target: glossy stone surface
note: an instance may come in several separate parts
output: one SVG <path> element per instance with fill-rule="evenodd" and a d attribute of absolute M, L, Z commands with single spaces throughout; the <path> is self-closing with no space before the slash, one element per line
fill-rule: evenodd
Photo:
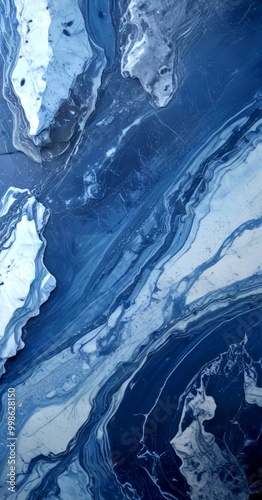
<path fill-rule="evenodd" d="M 25 347 L 5 363 L 5 373 L 1 376 L 0 493 L 8 499 L 7 396 L 9 387 L 16 389 L 16 487 L 12 497 L 18 500 L 55 499 L 125 500 L 130 499 L 257 500 L 262 492 L 261 422 L 262 416 L 261 371 L 262 361 L 261 320 L 262 162 L 261 35 L 262 7 L 259 2 L 182 1 L 150 2 L 93 0 L 79 3 L 93 57 L 87 72 L 80 75 L 53 124 L 45 130 L 48 137 L 45 144 L 43 131 L 32 140 L 19 99 L 14 96 L 11 80 L 19 47 L 15 6 L 6 0 L 2 6 L 3 95 L 1 99 L 0 195 L 4 212 L 10 210 L 10 225 L 15 220 L 11 185 L 50 216 L 43 231 L 46 242 L 44 265 L 56 280 L 56 287 L 37 315 L 28 321 L 21 332 Z M 66 129 L 67 113 L 75 111 L 76 124 Z M 7 46 L 11 28 L 13 44 Z"/>

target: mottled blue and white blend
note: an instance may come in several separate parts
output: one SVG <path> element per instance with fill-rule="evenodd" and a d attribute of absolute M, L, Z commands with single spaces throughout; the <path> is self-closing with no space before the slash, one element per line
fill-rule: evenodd
<path fill-rule="evenodd" d="M 262 77 L 261 73 L 262 3 L 256 0 L 112 0 L 40 0 L 36 3 L 23 0 L 3 0 L 1 7 L 1 41 L 0 214 L 0 385 L 1 411 L 0 440 L 0 498 L 23 500 L 162 500 L 255 500 L 262 496 L 262 160 Z M 7 398 L 9 387 L 16 390 L 16 492 L 8 491 Z"/>

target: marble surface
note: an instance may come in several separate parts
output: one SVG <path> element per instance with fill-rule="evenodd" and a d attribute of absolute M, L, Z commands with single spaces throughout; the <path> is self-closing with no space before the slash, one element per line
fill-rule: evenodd
<path fill-rule="evenodd" d="M 48 219 L 48 214 L 41 203 L 36 202 L 35 197 L 31 195 L 29 191 L 10 187 L 0 203 L 1 250 L 0 259 L 0 296 L 1 310 L 0 333 L 0 347 L 1 353 L 0 372 L 3 373 L 3 367 L 6 360 L 16 354 L 17 350 L 25 346 L 21 338 L 22 334 L 22 328 L 27 322 L 29 318 L 38 314 L 40 305 L 47 300 L 55 285 L 55 280 L 43 264 L 43 256 L 45 245 L 45 241 L 42 235 L 43 228 Z"/>
<path fill-rule="evenodd" d="M 73 0 L 64 0 L 62 10 L 60 2 L 43 0 L 36 4 L 22 0 L 15 0 L 17 28 L 20 38 L 20 45 L 16 63 L 12 73 L 11 80 L 15 93 L 19 98 L 29 124 L 29 135 L 35 136 L 49 127 L 62 102 L 68 99 L 70 90 L 73 86 L 77 76 L 83 72 L 85 65 L 89 65 L 93 55 L 83 18 L 77 2 Z"/>
<path fill-rule="evenodd" d="M 261 423 L 262 415 L 262 257 L 262 133 L 261 44 L 262 4 L 253 1 L 183 0 L 151 1 L 150 5 L 138 0 L 63 2 L 64 10 L 48 0 L 39 2 L 39 9 L 21 0 L 4 0 L 1 6 L 1 76 L 2 80 L 0 146 L 0 303 L 1 362 L 0 497 L 20 500 L 55 499 L 113 500 L 182 499 L 202 500 L 257 499 L 262 495 Z M 15 389 L 15 486 L 11 492 L 8 479 L 10 452 L 7 422 Z M 63 80 L 61 69 L 72 49 L 74 62 Z M 33 44 L 36 26 L 43 35 L 43 43 Z M 31 18 L 34 25 L 26 49 L 27 26 Z M 38 57 L 44 60 L 38 71 Z"/>
<path fill-rule="evenodd" d="M 13 144 L 34 160 L 41 163 L 42 159 L 51 159 L 55 156 L 59 156 L 67 151 L 69 157 L 79 140 L 86 121 L 94 110 L 97 98 L 97 92 L 101 85 L 101 77 L 106 64 L 105 51 L 90 38 L 82 12 L 77 0 L 64 0 L 61 9 L 61 3 L 56 0 L 42 0 L 36 3 L 20 0 L 4 0 L 2 7 L 3 33 L 2 55 L 5 61 L 3 93 L 14 116 L 13 137 Z"/>

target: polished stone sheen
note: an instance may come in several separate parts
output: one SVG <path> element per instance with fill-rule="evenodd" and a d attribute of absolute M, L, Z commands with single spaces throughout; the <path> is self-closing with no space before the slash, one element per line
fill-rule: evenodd
<path fill-rule="evenodd" d="M 11 79 L 21 67 L 18 56 L 23 49 L 19 31 L 27 30 L 27 9 L 36 9 L 34 2 L 25 2 L 19 25 L 17 1 L 4 0 L 1 5 L 3 95 L 0 99 L 0 192 L 3 228 L 0 255 L 7 270 L 9 250 L 19 272 L 0 286 L 0 329 L 13 343 L 9 358 L 0 344 L 5 371 L 0 379 L 0 497 L 21 500 L 163 500 L 257 500 L 262 494 L 261 424 L 262 420 L 262 195 L 261 2 L 238 0 L 153 0 L 147 3 L 140 0 L 80 0 L 69 14 L 62 2 L 54 15 L 55 2 L 40 1 L 36 24 L 48 35 L 48 45 L 35 45 L 34 60 L 29 64 L 35 76 L 39 54 L 45 53 L 44 66 L 38 73 L 39 90 L 28 99 L 28 112 L 35 116 L 37 129 L 32 131 L 20 98 L 26 90 L 26 80 L 16 95 Z M 8 397 L 10 388 L 15 391 L 16 407 L 15 434 L 15 492 L 8 491 Z M 57 84 L 63 59 L 70 63 L 63 50 L 73 46 L 79 55 L 86 68 L 75 77 L 70 72 L 64 86 Z M 33 103 L 42 84 L 44 92 L 39 110 Z M 80 16 L 84 32 L 76 34 L 74 17 Z M 12 336 L 12 316 L 19 326 L 18 337 Z M 42 109 L 48 94 L 53 99 L 51 108 Z M 50 37 L 60 32 L 59 43 L 53 46 Z M 74 47 L 74 35 L 84 43 Z M 26 308 L 20 301 L 26 297 Z"/>

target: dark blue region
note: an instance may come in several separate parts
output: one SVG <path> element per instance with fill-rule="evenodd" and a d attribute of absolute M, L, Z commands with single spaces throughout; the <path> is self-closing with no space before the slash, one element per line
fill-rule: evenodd
<path fill-rule="evenodd" d="M 111 0 L 111 2 L 104 0 L 96 0 L 84 3 L 83 8 L 83 12 L 90 34 L 92 38 L 98 45 L 103 47 L 106 53 L 107 58 L 109 66 L 114 63 L 116 55 L 115 52 L 115 39 L 114 28 L 111 21 L 111 13 L 117 9 L 117 3 L 115 0 Z"/>
<path fill-rule="evenodd" d="M 149 498 L 188 498 L 188 486 L 180 472 L 181 461 L 171 446 L 170 442 L 177 432 L 186 395 L 196 381 L 199 386 L 199 372 L 215 360 L 222 358 L 221 368 L 215 376 L 208 379 L 206 393 L 214 398 L 217 406 L 214 418 L 205 422 L 205 430 L 215 436 L 216 441 L 221 447 L 226 446 L 237 459 L 246 472 L 249 485 L 252 492 L 252 482 L 259 480 L 259 464 L 261 464 L 261 430 L 262 408 L 244 402 L 243 357 L 258 361 L 262 354 L 262 309 L 261 298 L 254 297 L 253 300 L 240 301 L 237 305 L 231 306 L 223 311 L 223 319 L 219 313 L 195 321 L 187 330 L 183 338 L 176 337 L 176 332 L 171 334 L 164 346 L 149 355 L 147 361 L 132 381 L 132 386 L 127 388 L 120 406 L 108 425 L 108 431 L 114 469 L 122 483 L 130 482 L 142 498 L 148 498 L 144 494 L 145 489 L 150 492 Z M 234 358 L 232 350 L 235 345 L 237 360 L 229 376 L 225 368 L 226 362 Z M 244 357 L 242 353 L 241 345 L 249 329 Z M 184 425 L 189 425 L 191 417 L 189 415 Z"/>

